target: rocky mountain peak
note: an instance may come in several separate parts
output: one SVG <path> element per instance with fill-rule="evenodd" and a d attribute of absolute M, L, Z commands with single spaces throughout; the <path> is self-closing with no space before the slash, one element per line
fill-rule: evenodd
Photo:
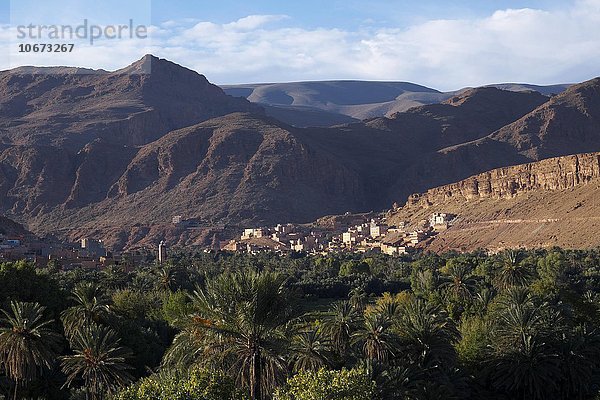
<path fill-rule="evenodd" d="M 118 75 L 145 75 L 152 76 L 157 79 L 164 79 L 165 77 L 178 78 L 186 78 L 186 80 L 190 81 L 194 79 L 209 83 L 205 76 L 195 71 L 165 59 L 157 57 L 151 54 L 146 54 L 141 58 L 124 68 L 115 71 L 114 73 Z"/>

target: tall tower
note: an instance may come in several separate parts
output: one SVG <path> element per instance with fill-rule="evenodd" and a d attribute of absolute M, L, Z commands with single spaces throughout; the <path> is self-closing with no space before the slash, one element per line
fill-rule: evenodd
<path fill-rule="evenodd" d="M 163 264 L 166 261 L 167 257 L 167 247 L 163 240 L 159 243 L 158 250 L 158 260 L 159 264 Z"/>

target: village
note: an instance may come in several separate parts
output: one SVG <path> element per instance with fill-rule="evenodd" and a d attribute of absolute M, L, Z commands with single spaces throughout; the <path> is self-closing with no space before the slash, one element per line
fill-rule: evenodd
<path fill-rule="evenodd" d="M 135 266 L 148 261 L 150 252 L 114 252 L 107 251 L 102 240 L 91 238 L 84 238 L 74 243 L 65 243 L 55 240 L 46 238 L 42 239 L 28 233 L 8 235 L 0 233 L 0 263 L 24 260 L 31 262 L 38 268 L 56 267 L 66 271 L 78 268 L 93 269 L 102 269 L 112 265 L 122 266 L 126 270 L 132 270 Z"/>
<path fill-rule="evenodd" d="M 289 224 L 279 224 L 273 227 L 245 228 L 239 238 L 233 239 L 225 243 L 220 249 L 228 251 L 255 253 L 263 251 L 272 251 L 280 253 L 303 252 L 314 254 L 338 253 L 345 252 L 362 253 L 372 251 L 394 256 L 406 254 L 420 247 L 430 238 L 438 232 L 447 229 L 455 219 L 456 215 L 438 212 L 432 214 L 429 220 L 421 221 L 418 226 L 410 229 L 403 223 L 396 226 L 391 226 L 386 223 L 386 217 L 379 215 L 356 215 L 346 219 L 346 223 L 336 223 L 331 226 L 325 227 L 312 224 L 307 225 Z"/>
<path fill-rule="evenodd" d="M 404 223 L 396 225 L 388 225 L 384 214 L 347 214 L 328 224 L 280 224 L 270 227 L 258 227 L 244 228 L 239 237 L 223 241 L 219 245 L 205 249 L 247 253 L 272 252 L 283 254 L 294 252 L 301 252 L 310 254 L 378 252 L 392 256 L 400 256 L 424 247 L 433 236 L 452 225 L 457 215 L 437 212 L 431 214 L 430 218 L 410 228 Z M 82 238 L 74 243 L 64 243 L 51 238 L 42 239 L 29 233 L 7 235 L 0 233 L 0 262 L 9 261 L 27 260 L 40 269 L 52 266 L 65 270 L 80 268 L 93 269 L 101 269 L 114 265 L 130 270 L 143 263 L 155 261 L 162 265 L 168 258 L 168 245 L 161 241 L 156 248 L 139 251 L 112 252 L 107 250 L 102 240 L 88 237 Z M 176 215 L 171 222 L 185 229 L 197 228 L 198 222 L 194 220 L 185 220 Z"/>

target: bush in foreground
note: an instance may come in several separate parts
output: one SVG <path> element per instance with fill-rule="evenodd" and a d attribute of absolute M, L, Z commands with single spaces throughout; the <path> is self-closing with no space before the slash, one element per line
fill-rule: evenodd
<path fill-rule="evenodd" d="M 240 400 L 245 398 L 236 388 L 234 382 L 228 376 L 221 372 L 210 371 L 206 369 L 194 368 L 189 374 L 185 374 L 174 371 L 158 373 L 143 379 L 137 383 L 125 389 L 115 396 L 113 400 Z"/>
<path fill-rule="evenodd" d="M 286 386 L 277 390 L 274 396 L 274 400 L 322 400 L 326 399 L 345 400 L 373 400 L 375 393 L 375 384 L 365 370 L 358 369 L 335 371 L 321 369 L 317 371 L 311 371 L 301 372 L 289 379 Z"/>

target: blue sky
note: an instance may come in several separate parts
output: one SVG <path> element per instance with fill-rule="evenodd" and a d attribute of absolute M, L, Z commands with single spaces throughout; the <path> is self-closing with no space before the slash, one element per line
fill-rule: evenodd
<path fill-rule="evenodd" d="M 365 25 L 387 27 L 405 27 L 411 24 L 433 19 L 448 18 L 470 18 L 488 15 L 499 9 L 514 8 L 536 8 L 551 9 L 564 5 L 566 1 L 550 0 L 509 1 L 489 0 L 458 0 L 452 1 L 436 0 L 423 0 L 419 1 L 409 0 L 303 0 L 299 1 L 273 0 L 264 0 L 242 1 L 238 0 L 206 1 L 175 0 L 171 1 L 153 0 L 152 5 L 152 18 L 154 23 L 185 18 L 194 18 L 219 23 L 226 23 L 253 14 L 287 14 L 297 26 L 308 28 L 324 27 L 328 28 L 355 29 Z"/>
<path fill-rule="evenodd" d="M 524 0 L 520 1 L 476 0 L 435 1 L 431 0 L 371 0 L 367 1 L 353 0 L 304 0 L 300 1 L 260 0 L 247 1 L 237 0 L 208 1 L 172 0 L 107 0 L 99 1 L 77 0 L 63 0 L 59 3 L 40 0 L 12 0 L 13 9 L 17 9 L 30 15 L 43 14 L 56 18 L 78 5 L 92 15 L 107 14 L 123 14 L 136 15 L 145 9 L 149 9 L 152 23 L 157 24 L 170 20 L 194 19 L 219 23 L 227 23 L 251 15 L 288 15 L 295 26 L 307 28 L 336 28 L 350 30 L 366 26 L 391 27 L 400 28 L 428 20 L 445 18 L 456 19 L 479 17 L 488 15 L 499 9 L 518 8 L 535 8 L 549 10 L 560 8 L 567 2 L 558 0 Z M 0 22 L 10 23 L 11 0 L 0 0 Z"/>
<path fill-rule="evenodd" d="M 146 53 L 152 53 L 203 73 L 210 80 L 218 84 L 310 80 L 351 79 L 410 81 L 445 90 L 501 82 L 524 82 L 545 84 L 582 81 L 600 75 L 600 0 L 512 0 L 508 1 L 480 0 L 437 1 L 387 0 L 304 0 L 300 1 L 264 0 L 245 1 L 135 0 L 63 0 L 59 3 L 36 0 L 0 0 L 0 21 L 4 26 L 0 40 L 0 69 L 24 65 L 73 65 L 93 68 L 116 69 L 126 66 Z M 85 18 L 102 26 L 124 23 L 130 19 L 148 26 L 152 33 L 147 40 L 100 40 L 92 46 L 84 41 L 77 41 L 72 54 L 23 54 L 16 51 L 19 41 L 15 40 L 14 27 L 21 24 L 78 24 Z"/>

